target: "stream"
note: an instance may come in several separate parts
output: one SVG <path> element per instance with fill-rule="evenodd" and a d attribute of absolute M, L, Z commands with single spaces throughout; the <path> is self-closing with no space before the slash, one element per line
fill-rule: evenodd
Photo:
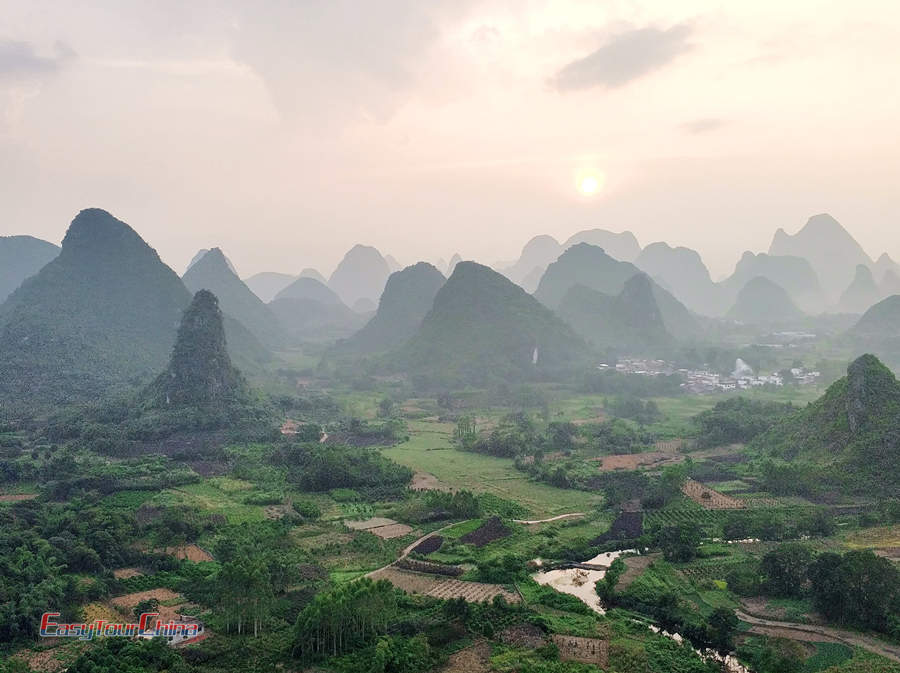
<path fill-rule="evenodd" d="M 600 615 L 604 615 L 605 611 L 595 590 L 595 583 L 605 577 L 606 570 L 591 570 L 572 568 L 536 572 L 532 577 L 538 584 L 549 586 L 560 592 L 575 596 Z M 731 655 L 725 657 L 711 650 L 703 651 L 694 649 L 705 661 L 714 661 L 722 666 L 724 673 L 752 673 L 752 671 L 738 662 L 737 658 Z M 613 561 L 625 554 L 636 553 L 636 550 L 621 550 L 601 554 L 583 563 L 587 565 L 609 567 Z M 648 626 L 650 630 L 680 644 L 685 641 L 679 633 L 672 634 L 653 626 Z M 537 559 L 536 563 L 540 566 L 541 560 Z"/>

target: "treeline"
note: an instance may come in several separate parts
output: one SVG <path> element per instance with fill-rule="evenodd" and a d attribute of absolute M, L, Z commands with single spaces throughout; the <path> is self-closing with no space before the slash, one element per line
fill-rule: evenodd
<path fill-rule="evenodd" d="M 797 411 L 796 407 L 791 403 L 782 403 L 753 400 L 742 397 L 735 397 L 717 403 L 713 408 L 700 413 L 692 419 L 697 429 L 696 440 L 698 448 L 707 448 L 739 443 L 746 443 L 772 428 L 781 420 Z"/>
<path fill-rule="evenodd" d="M 272 465 L 286 469 L 288 481 L 294 484 L 302 490 L 318 492 L 344 488 L 355 490 L 370 498 L 396 498 L 402 495 L 413 476 L 412 470 L 388 459 L 375 449 L 328 444 L 308 443 L 287 445 L 278 448 L 268 457 Z"/>
<path fill-rule="evenodd" d="M 815 609 L 834 624 L 878 631 L 900 640 L 900 571 L 890 560 L 878 556 L 870 550 L 850 551 L 842 555 L 834 552 L 816 554 L 802 543 L 787 543 L 764 555 L 758 568 L 750 570 L 756 580 L 741 587 L 744 593 L 758 594 L 764 592 L 775 597 L 794 598 L 810 597 Z"/>

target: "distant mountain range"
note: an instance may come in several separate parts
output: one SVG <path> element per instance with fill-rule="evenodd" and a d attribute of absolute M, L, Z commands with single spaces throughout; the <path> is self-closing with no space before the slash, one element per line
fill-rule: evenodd
<path fill-rule="evenodd" d="M 556 312 L 585 339 L 601 351 L 612 350 L 637 355 L 647 354 L 658 357 L 674 344 L 674 338 L 667 332 L 664 320 L 653 293 L 652 281 L 643 273 L 639 273 L 626 280 L 623 288 L 618 296 L 613 297 L 581 285 L 575 285 L 566 292 Z"/>
<path fill-rule="evenodd" d="M 572 328 L 521 288 L 488 267 L 472 262 L 459 262 L 451 276 L 436 294 L 432 307 L 414 336 L 392 356 L 393 364 L 420 381 L 435 385 L 465 382 L 481 385 L 493 381 L 526 381 L 539 380 L 567 371 L 575 371 L 588 361 L 589 348 Z"/>
<path fill-rule="evenodd" d="M 14 291 L 0 308 L 0 398 L 41 401 L 62 404 L 109 393 L 114 387 L 137 382 L 161 370 L 168 359 L 183 312 L 192 297 L 182 281 L 130 226 L 97 208 L 81 211 L 68 228 L 60 254 Z M 252 367 L 271 356 L 239 322 L 230 318 L 225 321 L 230 353 Z"/>
<path fill-rule="evenodd" d="M 729 319 L 753 325 L 768 325 L 785 324 L 789 325 L 803 318 L 804 314 L 794 303 L 786 290 L 766 277 L 759 276 L 750 280 L 738 293 L 735 303 L 727 315 Z"/>
<path fill-rule="evenodd" d="M 643 272 L 633 264 L 616 260 L 599 247 L 582 243 L 570 248 L 548 267 L 534 295 L 542 303 L 552 309 L 557 309 L 568 291 L 578 284 L 609 296 L 619 296 L 628 280 Z M 667 333 L 678 339 L 691 339 L 702 331 L 698 320 L 670 293 L 651 280 L 650 285 L 657 306 L 662 315 Z"/>
<path fill-rule="evenodd" d="M 225 256 L 219 248 L 212 248 L 191 266 L 182 278 L 185 285 L 190 291 L 195 293 L 205 289 L 211 291 L 218 299 L 218 305 L 224 313 L 240 322 L 265 346 L 272 351 L 283 348 L 286 342 L 286 334 L 273 313 L 239 278 Z"/>
<path fill-rule="evenodd" d="M 28 278 L 34 275 L 47 264 L 59 255 L 60 247 L 50 243 L 30 236 L 5 236 L 0 238 L 0 303 L 6 300 L 6 298 Z"/>
<path fill-rule="evenodd" d="M 328 286 L 335 291 L 346 305 L 352 307 L 360 300 L 369 300 L 373 309 L 380 297 L 391 271 L 390 266 L 378 250 L 371 246 L 355 245 L 346 254 L 328 280 Z"/>
<path fill-rule="evenodd" d="M 339 352 L 372 353 L 387 351 L 401 346 L 415 334 L 432 308 L 436 294 L 447 280 L 439 270 L 427 262 L 421 262 L 391 274 L 380 299 L 376 313 L 361 330 L 339 345 Z"/>
<path fill-rule="evenodd" d="M 281 325 L 288 330 L 292 342 L 296 344 L 306 341 L 325 341 L 348 337 L 364 325 L 368 317 L 351 310 L 331 288 L 310 275 L 299 277 L 278 293 L 268 305 Z"/>

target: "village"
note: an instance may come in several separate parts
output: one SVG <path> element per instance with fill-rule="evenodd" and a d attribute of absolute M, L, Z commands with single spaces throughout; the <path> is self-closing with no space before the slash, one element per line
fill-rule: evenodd
<path fill-rule="evenodd" d="M 665 360 L 626 357 L 621 359 L 612 367 L 607 364 L 599 364 L 598 369 L 605 370 L 613 369 L 619 373 L 642 376 L 680 376 L 683 380 L 681 387 L 685 393 L 700 395 L 763 388 L 767 386 L 783 387 L 786 382 L 798 385 L 813 385 L 819 381 L 822 373 L 799 367 L 795 367 L 785 371 L 768 374 L 757 373 L 741 359 L 737 359 L 733 372 L 729 375 L 723 375 L 707 369 L 695 369 L 678 368 L 672 363 Z M 785 374 L 790 373 L 790 381 L 785 381 Z"/>

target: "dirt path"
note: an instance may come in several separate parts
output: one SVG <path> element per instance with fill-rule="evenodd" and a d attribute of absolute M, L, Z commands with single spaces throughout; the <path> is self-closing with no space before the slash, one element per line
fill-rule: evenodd
<path fill-rule="evenodd" d="M 797 640 L 807 640 L 811 637 L 824 638 L 831 642 L 838 642 L 853 647 L 858 647 L 896 662 L 900 662 L 900 647 L 866 636 L 850 631 L 829 627 L 776 621 L 754 617 L 738 610 L 734 613 L 741 620 L 751 625 L 751 632 Z"/>
<path fill-rule="evenodd" d="M 570 513 L 568 514 L 564 514 L 541 520 L 512 520 L 516 523 L 528 525 L 534 525 L 552 522 L 572 518 L 585 517 L 586 513 Z"/>

